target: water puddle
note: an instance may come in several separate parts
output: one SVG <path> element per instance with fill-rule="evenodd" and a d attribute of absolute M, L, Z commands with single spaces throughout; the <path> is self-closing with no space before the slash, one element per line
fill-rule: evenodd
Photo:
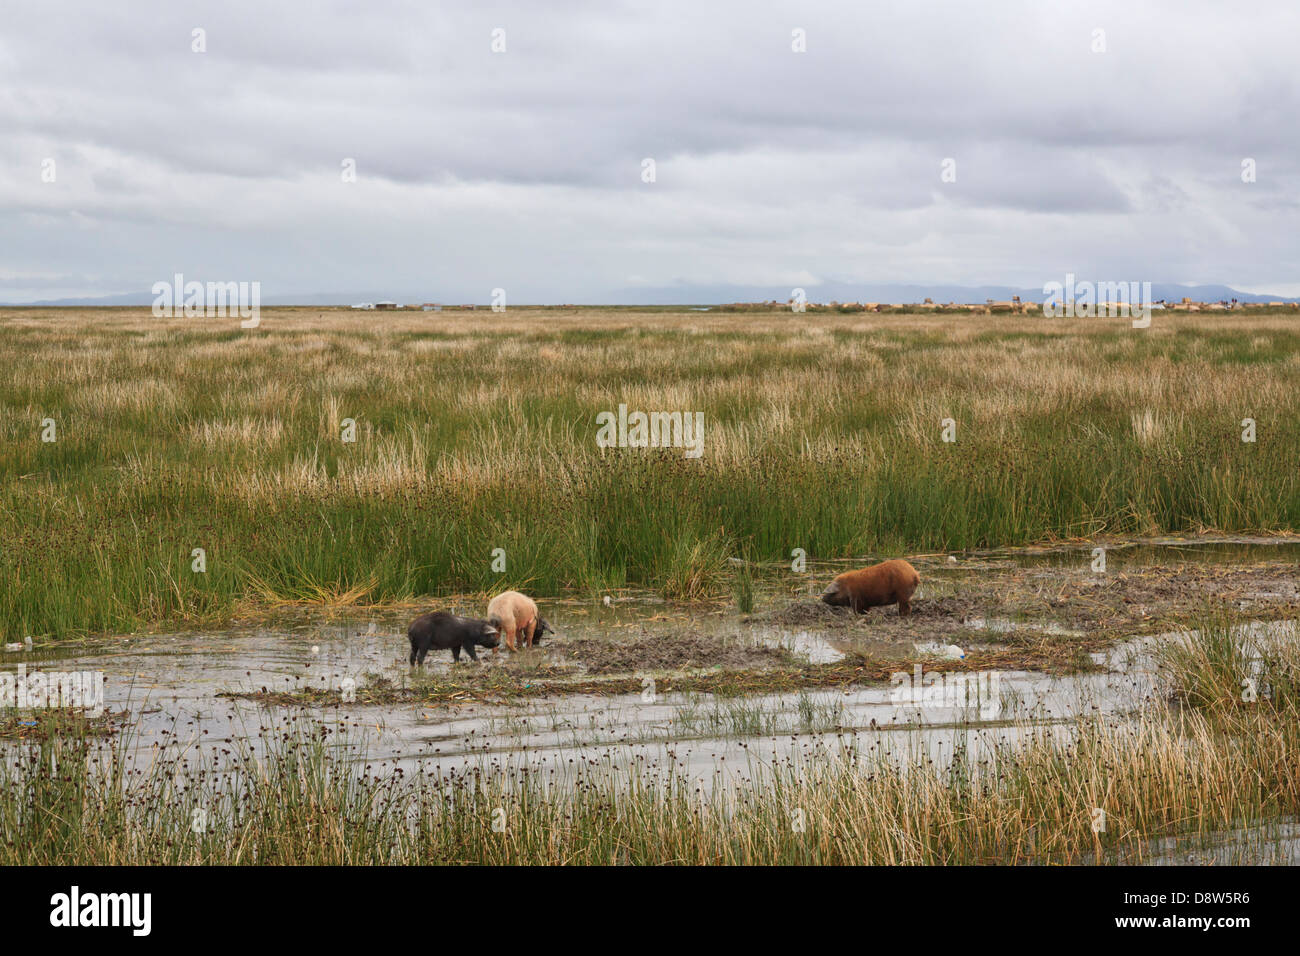
<path fill-rule="evenodd" d="M 890 754 L 907 763 L 923 755 L 940 765 L 960 746 L 969 749 L 1015 739 L 1036 727 L 1059 727 L 1064 734 L 1077 716 L 1121 718 L 1163 701 L 1151 653 L 1175 634 L 1133 640 L 1093 656 L 1103 671 L 1062 677 L 1015 671 L 921 673 L 919 666 L 900 662 L 890 684 L 731 698 L 704 694 L 581 695 L 446 707 L 409 704 L 308 708 L 322 723 L 349 729 L 364 746 L 366 758 L 407 766 L 429 761 L 443 772 L 462 772 L 489 763 L 555 769 L 576 763 L 637 764 L 687 772 L 702 780 L 718 776 L 747 780 L 755 769 L 818 751 Z M 41 670 L 101 670 L 108 676 L 104 704 L 109 711 L 130 710 L 139 720 L 131 745 L 146 752 L 162 743 L 242 737 L 254 742 L 271 709 L 250 701 L 216 696 L 226 690 L 333 688 L 377 674 L 401 683 L 408 679 L 403 636 L 361 626 L 321 626 L 287 633 L 259 630 L 240 636 L 194 635 L 139 638 L 89 652 L 61 654 L 42 663 Z M 807 632 L 781 636 L 793 650 L 826 660 L 835 649 Z M 1253 625 L 1244 635 L 1280 634 L 1295 638 L 1295 622 Z"/>
<path fill-rule="evenodd" d="M 1300 865 L 1300 825 L 1291 820 L 1282 820 L 1253 827 L 1217 832 L 1197 841 L 1199 845 L 1191 849 L 1186 846 L 1186 839 L 1164 838 L 1152 844 L 1143 863 L 1154 866 L 1288 866 Z"/>
<path fill-rule="evenodd" d="M 1050 567 L 1088 567 L 1093 560 L 1095 548 L 1104 549 L 1107 567 L 1113 570 L 1186 564 L 1241 565 L 1264 561 L 1293 560 L 1300 564 L 1300 539 L 1289 537 L 1235 536 L 1219 538 L 1195 538 L 1160 537 L 1129 541 L 1066 543 L 1054 546 L 1001 549 L 956 554 L 958 566 L 971 562 L 1008 560 L 1023 568 Z"/>
<path fill-rule="evenodd" d="M 844 659 L 846 655 L 844 642 L 835 640 L 830 636 L 809 630 L 801 630 L 797 631 L 758 627 L 751 630 L 751 634 L 755 640 L 767 646 L 781 648 L 799 658 L 815 664 L 834 663 Z"/>
<path fill-rule="evenodd" d="M 930 630 L 925 640 L 900 630 L 896 640 L 877 640 L 869 630 L 738 622 L 736 611 L 667 607 L 649 595 L 619 594 L 607 601 L 555 601 L 560 643 L 587 639 L 643 641 L 685 629 L 724 635 L 738 647 L 775 647 L 812 664 L 835 664 L 851 652 L 897 663 L 889 684 L 730 697 L 657 691 L 609 696 L 573 695 L 490 703 L 335 705 L 294 709 L 324 726 L 346 731 L 359 765 L 426 769 L 440 774 L 465 774 L 487 767 L 565 775 L 577 766 L 630 767 L 734 785 L 768 776 L 773 768 L 834 754 L 882 755 L 908 767 L 923 761 L 942 769 L 955 753 L 989 754 L 1034 734 L 1070 739 L 1080 716 L 1125 722 L 1149 707 L 1166 707 L 1154 650 L 1179 635 L 1156 635 L 1127 641 L 1091 655 L 1098 671 L 1057 677 L 1023 670 L 922 672 L 914 658 L 962 660 L 965 640 L 983 632 L 1011 639 L 1027 626 L 1012 618 L 987 613 L 959 618 L 951 631 Z M 134 730 L 123 740 L 141 762 L 154 760 L 159 747 L 202 749 L 224 740 L 244 740 L 255 753 L 264 734 L 291 710 L 222 696 L 221 692 L 333 690 L 383 677 L 402 687 L 411 682 L 403 620 L 409 612 L 344 623 L 315 623 L 224 632 L 130 637 L 104 642 L 0 652 L 0 670 L 101 671 L 105 676 L 105 710 L 130 712 Z M 1110 561 L 1136 565 L 1145 561 L 1238 562 L 1260 555 L 1297 554 L 1300 543 L 1270 539 L 1188 543 L 1173 539 L 1109 547 Z M 1000 560 L 1027 566 L 1086 563 L 1091 548 L 1074 547 L 1000 553 Z M 1295 621 L 1253 624 L 1241 630 L 1242 642 L 1297 639 Z M 1291 828 L 1268 844 L 1293 863 L 1300 836 Z M 1062 624 L 1033 625 L 1034 631 L 1067 639 L 1080 633 Z M 459 667 L 501 667 L 504 652 Z M 442 676 L 452 671 L 448 654 L 425 665 Z M 955 567 L 994 560 L 990 554 L 960 557 Z M 1157 860 L 1184 861 L 1171 849 L 1156 848 Z M 1243 841 L 1228 833 L 1223 846 L 1240 847 Z M 549 653 L 545 645 L 532 653 L 542 663 Z M 1207 859 L 1221 859 L 1210 845 Z"/>

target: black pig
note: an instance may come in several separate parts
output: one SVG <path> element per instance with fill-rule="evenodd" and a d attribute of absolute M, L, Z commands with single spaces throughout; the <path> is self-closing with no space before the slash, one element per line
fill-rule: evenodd
<path fill-rule="evenodd" d="M 545 633 L 555 634 L 554 630 L 545 619 L 538 616 L 533 637 L 533 644 L 536 645 L 540 643 Z"/>
<path fill-rule="evenodd" d="M 422 665 L 430 649 L 451 649 L 454 661 L 459 661 L 462 650 L 466 651 L 471 659 L 478 660 L 474 647 L 496 648 L 499 642 L 497 629 L 486 620 L 461 617 L 444 610 L 421 615 L 408 626 L 408 636 L 411 645 L 410 666 Z"/>

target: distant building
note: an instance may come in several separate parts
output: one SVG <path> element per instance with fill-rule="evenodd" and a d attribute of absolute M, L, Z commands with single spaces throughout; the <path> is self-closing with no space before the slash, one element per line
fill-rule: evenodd
<path fill-rule="evenodd" d="M 385 300 L 374 303 L 373 308 L 379 310 L 394 310 L 398 308 L 398 304 L 394 301 Z"/>

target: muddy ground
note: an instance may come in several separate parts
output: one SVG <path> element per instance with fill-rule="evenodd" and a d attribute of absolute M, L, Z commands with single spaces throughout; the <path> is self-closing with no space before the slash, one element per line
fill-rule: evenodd
<path fill-rule="evenodd" d="M 1269 561 L 1246 566 L 1216 564 L 1156 566 L 1099 574 L 1085 568 L 981 566 L 950 570 L 932 569 L 924 580 L 909 616 L 900 618 L 894 609 L 873 609 L 862 616 L 809 599 L 754 617 L 785 627 L 815 627 L 875 640 L 928 641 L 961 638 L 967 642 L 1006 643 L 1008 624 L 1017 632 L 1056 638 L 1066 631 L 1089 637 L 1125 635 L 1172 627 L 1213 609 L 1248 617 L 1285 617 L 1300 610 L 1300 570 L 1292 561 Z"/>
<path fill-rule="evenodd" d="M 531 651 L 486 653 L 481 663 L 441 663 L 403 679 L 373 674 L 356 689 L 358 703 L 454 703 L 556 695 L 637 693 L 653 678 L 658 690 L 742 694 L 861 684 L 888 680 L 902 662 L 920 662 L 926 670 L 1014 669 L 1059 675 L 1096 669 L 1096 654 L 1120 640 L 1192 626 L 1207 615 L 1227 615 L 1240 620 L 1300 619 L 1299 551 L 1289 546 L 1262 549 L 1268 559 L 1228 561 L 1156 551 L 1143 558 L 1152 564 L 1114 562 L 1106 573 L 1093 572 L 1089 551 L 1037 558 L 1022 553 L 947 561 L 946 556 L 914 560 L 923 577 L 910 616 L 900 617 L 896 608 L 878 608 L 861 615 L 822 604 L 809 594 L 817 585 L 776 575 L 760 582 L 755 610 L 744 615 L 731 603 L 673 608 L 658 602 L 621 601 L 613 610 L 578 601 L 543 606 L 549 619 L 559 622 L 560 636 Z M 330 703 L 340 696 L 333 690 L 279 692 L 259 689 L 233 695 L 277 703 Z M 965 653 L 959 660 L 944 650 L 953 646 Z"/>

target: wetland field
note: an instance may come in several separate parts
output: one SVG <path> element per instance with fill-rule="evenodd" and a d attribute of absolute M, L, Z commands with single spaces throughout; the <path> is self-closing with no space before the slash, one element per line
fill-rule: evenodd
<path fill-rule="evenodd" d="M 1292 313 L 1155 315 L 1149 330 L 1120 319 L 996 315 L 733 312 L 574 308 L 434 312 L 266 309 L 256 330 L 222 318 L 154 318 L 147 309 L 0 309 L 0 863 L 1297 863 L 1300 849 L 1300 320 Z M 489 596 L 511 587 L 530 593 L 557 632 L 529 651 L 480 650 L 477 664 L 435 651 L 421 671 L 408 668 L 407 622 L 435 607 L 481 618 Z M 922 575 L 909 617 L 883 607 L 858 616 L 817 601 L 835 573 L 902 556 Z M 702 421 L 697 447 L 601 447 L 597 416 L 624 408 Z M 43 671 L 102 674 L 101 708 L 5 707 L 4 690 Z"/>

